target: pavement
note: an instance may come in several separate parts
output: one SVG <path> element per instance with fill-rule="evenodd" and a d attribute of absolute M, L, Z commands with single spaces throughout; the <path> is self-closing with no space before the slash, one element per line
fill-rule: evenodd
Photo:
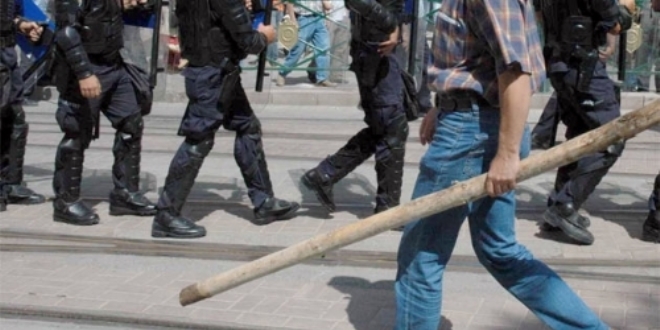
<path fill-rule="evenodd" d="M 214 149 L 204 163 L 184 212 L 207 228 L 208 236 L 197 240 L 155 240 L 150 237 L 151 218 L 108 216 L 107 195 L 112 186 L 111 175 L 113 131 L 106 120 L 102 121 L 101 136 L 86 153 L 82 193 L 101 216 L 101 224 L 91 227 L 78 227 L 52 222 L 52 204 L 25 206 L 11 205 L 0 217 L 0 329 L 55 329 L 57 322 L 71 322 L 81 329 L 113 328 L 204 329 L 268 329 L 371 330 L 392 328 L 394 315 L 393 284 L 400 233 L 392 230 L 267 276 L 184 308 L 177 301 L 181 288 L 306 239 L 368 217 L 372 211 L 376 180 L 371 159 L 335 187 L 338 212 L 328 216 L 311 193 L 299 185 L 300 175 L 341 146 L 363 126 L 361 113 L 354 104 L 322 105 L 297 104 L 292 98 L 289 104 L 255 102 L 255 110 L 262 123 L 268 164 L 277 197 L 303 202 L 298 218 L 259 227 L 249 221 L 252 215 L 247 192 L 232 156 L 233 134 L 221 130 L 217 135 Z M 660 329 L 660 245 L 641 241 L 641 225 L 647 213 L 647 201 L 660 160 L 660 127 L 655 127 L 628 141 L 626 151 L 586 204 L 583 212 L 591 217 L 595 243 L 590 246 L 572 245 L 558 234 L 542 232 L 538 228 L 548 192 L 555 179 L 552 171 L 519 184 L 516 230 L 519 241 L 558 272 L 608 324 L 617 329 Z M 476 261 L 465 225 L 445 276 L 442 329 L 543 329 L 543 324 L 491 278 Z M 146 120 L 142 160 L 142 187 L 154 201 L 166 175 L 168 164 L 183 139 L 175 134 L 185 103 L 159 102 Z M 38 107 L 26 107 L 30 130 L 26 159 L 26 182 L 31 188 L 52 198 L 51 182 L 55 149 L 62 135 L 54 120 L 55 103 L 41 101 Z M 420 121 L 411 122 L 403 184 L 403 202 L 410 200 L 419 160 L 425 151 L 416 135 Z M 649 101 L 653 95 L 624 96 L 624 113 Z M 544 95 L 539 95 L 528 119 L 532 126 L 540 114 Z"/>

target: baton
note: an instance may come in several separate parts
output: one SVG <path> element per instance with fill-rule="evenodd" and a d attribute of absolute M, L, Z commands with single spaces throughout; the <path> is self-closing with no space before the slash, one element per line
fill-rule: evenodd
<path fill-rule="evenodd" d="M 265 66 L 268 47 L 271 45 L 267 45 L 264 49 L 259 55 L 258 62 L 257 77 L 256 84 L 255 88 L 256 92 L 262 92 L 263 88 L 263 82 L 265 74 Z M 266 25 L 271 25 L 271 19 L 273 7 L 273 0 L 266 0 L 266 4 L 264 17 L 263 24 Z"/>

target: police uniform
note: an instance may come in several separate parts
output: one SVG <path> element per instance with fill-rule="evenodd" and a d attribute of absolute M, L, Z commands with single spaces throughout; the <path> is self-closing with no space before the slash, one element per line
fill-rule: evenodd
<path fill-rule="evenodd" d="M 56 11 L 58 58 L 55 71 L 55 80 L 59 94 L 56 119 L 64 135 L 57 149 L 53 186 L 55 194 L 54 207 L 54 220 L 77 225 L 92 225 L 98 223 L 100 217 L 80 199 L 80 192 L 84 155 L 92 140 L 98 137 L 100 111 L 106 116 L 116 131 L 113 148 L 114 160 L 112 175 L 114 187 L 110 194 L 110 215 L 152 215 L 156 213 L 155 205 L 147 199 L 139 189 L 141 146 L 143 123 L 140 105 L 137 100 L 136 91 L 120 53 L 123 46 L 123 8 L 118 0 L 87 0 L 79 7 L 78 2 L 73 0 L 56 1 Z M 101 85 L 101 95 L 93 99 L 85 99 L 80 92 L 79 81 L 96 75 Z"/>
<path fill-rule="evenodd" d="M 378 185 L 376 200 L 376 213 L 398 205 L 400 201 L 406 139 L 408 135 L 408 125 L 403 105 L 403 83 L 399 64 L 394 54 L 383 56 L 377 53 L 379 43 L 386 41 L 399 25 L 399 21 L 403 8 L 404 0 L 346 0 L 346 6 L 351 12 L 351 38 L 350 50 L 352 61 L 350 68 L 356 75 L 361 99 L 361 106 L 365 113 L 364 120 L 368 127 L 363 129 L 350 139 L 347 144 L 334 154 L 327 157 L 317 167 L 306 172 L 302 179 L 304 185 L 315 192 L 319 201 L 331 212 L 335 209 L 332 191 L 332 186 L 374 154 L 376 158 L 376 169 Z"/>
<path fill-rule="evenodd" d="M 205 235 L 205 229 L 181 215 L 181 211 L 201 166 L 214 144 L 215 133 L 221 126 L 236 133 L 234 155 L 248 190 L 248 194 L 254 207 L 254 223 L 263 224 L 292 217 L 300 204 L 275 198 L 263 149 L 261 125 L 252 109 L 241 84 L 239 62 L 249 54 L 258 54 L 267 47 L 266 36 L 252 29 L 250 15 L 243 0 L 192 0 L 177 3 L 176 14 L 179 24 L 179 33 L 182 57 L 188 60 L 188 65 L 183 71 L 186 91 L 189 101 L 185 114 L 181 122 L 178 134 L 185 137 L 171 163 L 162 193 L 158 202 L 158 213 L 153 222 L 152 237 L 200 237 Z"/>
<path fill-rule="evenodd" d="M 606 44 L 606 34 L 618 25 L 627 30 L 633 20 L 627 8 L 620 9 L 616 0 L 573 1 L 539 0 L 534 7 L 543 14 L 546 41 L 544 51 L 548 76 L 556 92 L 561 119 L 567 126 L 566 138 L 570 139 L 596 128 L 620 116 L 620 106 L 614 84 L 607 74 L 605 63 L 599 60 L 598 47 Z M 586 156 L 575 162 L 559 168 L 556 179 L 554 190 L 549 196 L 548 209 L 544 214 L 545 221 L 554 227 L 558 227 L 569 237 L 581 244 L 592 244 L 594 237 L 586 228 L 589 223 L 588 219 L 580 216 L 577 211 L 586 200 L 623 151 L 623 142 L 615 144 L 600 152 Z"/>
<path fill-rule="evenodd" d="M 23 100 L 23 85 L 22 74 L 17 62 L 16 43 L 17 26 L 13 21 L 19 17 L 19 23 L 25 21 L 20 17 L 22 13 L 22 0 L 0 0 L 0 208 L 8 203 L 25 204 L 35 204 L 42 203 L 46 200 L 42 195 L 37 194 L 23 185 L 23 165 L 28 132 L 28 124 L 25 119 L 25 113 L 22 106 Z"/>

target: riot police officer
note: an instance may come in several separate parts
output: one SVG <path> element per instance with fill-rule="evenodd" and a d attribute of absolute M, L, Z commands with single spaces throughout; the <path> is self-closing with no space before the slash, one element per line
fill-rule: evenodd
<path fill-rule="evenodd" d="M 321 203 L 331 212 L 335 209 L 332 190 L 332 186 L 374 154 L 376 158 L 376 170 L 378 184 L 375 213 L 397 206 L 400 200 L 404 161 L 405 145 L 408 134 L 408 125 L 405 111 L 403 107 L 403 85 L 400 66 L 392 52 L 399 42 L 399 20 L 403 11 L 404 0 L 345 0 L 346 7 L 351 11 L 351 39 L 350 50 L 352 61 L 350 68 L 356 75 L 361 98 L 361 106 L 365 113 L 364 120 L 368 126 L 351 138 L 345 146 L 325 159 L 316 167 L 306 172 L 302 179 L 303 184 L 314 192 Z"/>
<path fill-rule="evenodd" d="M 123 46 L 123 28 L 122 14 L 124 10 L 132 9 L 137 3 L 127 1 L 123 3 L 113 0 L 86 0 L 80 8 L 76 0 L 57 0 L 55 6 L 57 30 L 56 35 L 58 54 L 54 78 L 59 94 L 56 119 L 64 135 L 57 149 L 53 187 L 55 195 L 54 206 L 54 220 L 76 225 L 92 225 L 99 222 L 99 216 L 80 199 L 80 192 L 84 155 L 92 140 L 99 136 L 99 112 L 103 112 L 116 131 L 113 148 L 114 160 L 112 175 L 114 187 L 109 196 L 111 215 L 152 215 L 156 213 L 155 205 L 139 190 L 141 146 L 143 127 L 141 107 L 137 100 L 136 91 L 120 53 Z"/>
<path fill-rule="evenodd" d="M 629 28 L 632 22 L 633 3 L 628 7 L 619 5 L 616 0 L 597 0 L 585 1 L 563 0 L 537 0 L 534 8 L 542 15 L 545 39 L 544 55 L 549 78 L 556 92 L 561 118 L 567 127 L 566 139 L 570 139 L 604 124 L 620 116 L 620 105 L 616 95 L 614 82 L 608 76 L 605 65 L 599 58 L 598 48 L 605 45 L 607 33 L 617 34 Z M 598 153 L 586 156 L 575 162 L 559 168 L 554 189 L 549 197 L 548 208 L 544 214 L 544 219 L 551 227 L 561 229 L 566 236 L 581 244 L 592 244 L 595 237 L 587 230 L 589 219 L 578 214 L 579 209 L 623 151 L 623 142 L 619 142 Z"/>
<path fill-rule="evenodd" d="M 259 25 L 256 31 L 252 29 L 249 10 L 251 2 L 242 0 L 191 0 L 178 2 L 175 9 L 179 25 L 179 33 L 182 57 L 189 61 L 183 72 L 189 102 L 180 126 L 178 134 L 185 137 L 171 163 L 164 187 L 157 205 L 158 211 L 153 223 L 152 237 L 170 237 L 189 238 L 206 236 L 205 228 L 182 216 L 181 211 L 205 158 L 212 149 L 216 132 L 220 126 L 236 132 L 234 155 L 248 190 L 248 194 L 254 207 L 254 223 L 261 225 L 274 221 L 291 218 L 299 208 L 299 204 L 275 198 L 263 148 L 261 125 L 252 109 L 241 84 L 239 62 L 249 54 L 259 54 L 275 39 L 275 30 L 270 26 Z"/>
<path fill-rule="evenodd" d="M 649 213 L 647 218 L 643 225 L 642 239 L 646 241 L 660 243 L 660 171 L 655 179 L 655 181 L 652 193 L 649 199 Z"/>
<path fill-rule="evenodd" d="M 39 40 L 42 30 L 40 26 L 21 17 L 23 9 L 22 0 L 0 0 L 0 211 L 9 203 L 24 204 L 36 204 L 45 202 L 45 198 L 23 185 L 23 164 L 28 132 L 28 124 L 25 119 L 25 113 L 22 106 L 23 102 L 23 83 L 21 71 L 17 63 L 17 54 L 15 49 L 17 32 L 23 34 L 34 42 Z"/>

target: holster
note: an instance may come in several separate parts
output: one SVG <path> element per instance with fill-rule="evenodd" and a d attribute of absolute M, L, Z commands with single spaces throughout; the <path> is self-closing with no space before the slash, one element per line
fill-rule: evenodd
<path fill-rule="evenodd" d="M 239 67 L 231 63 L 227 60 L 223 60 L 224 64 L 222 67 L 222 74 L 223 76 L 221 85 L 220 96 L 219 101 L 223 110 L 226 111 L 231 109 L 231 105 L 236 95 L 235 90 L 239 86 L 240 80 L 240 75 L 241 71 Z"/>
<path fill-rule="evenodd" d="M 562 22 L 561 45 L 562 56 L 566 63 L 573 63 L 578 65 L 578 78 L 575 85 L 577 90 L 581 92 L 587 92 L 592 79 L 595 68 L 599 60 L 598 52 L 596 48 L 595 50 L 593 37 L 594 31 L 593 22 L 590 17 L 582 16 L 569 16 Z"/>
<path fill-rule="evenodd" d="M 591 81 L 597 64 L 600 59 L 597 50 L 593 49 L 589 51 L 582 49 L 580 49 L 575 52 L 574 57 L 579 61 L 578 78 L 576 85 L 576 89 L 581 92 L 588 92 Z"/>
<path fill-rule="evenodd" d="M 136 99 L 141 109 L 142 116 L 148 115 L 151 111 L 152 106 L 153 102 L 153 91 L 149 83 L 149 78 L 147 72 L 141 68 L 135 65 L 127 63 L 124 63 L 125 68 L 130 78 L 135 91 Z"/>

